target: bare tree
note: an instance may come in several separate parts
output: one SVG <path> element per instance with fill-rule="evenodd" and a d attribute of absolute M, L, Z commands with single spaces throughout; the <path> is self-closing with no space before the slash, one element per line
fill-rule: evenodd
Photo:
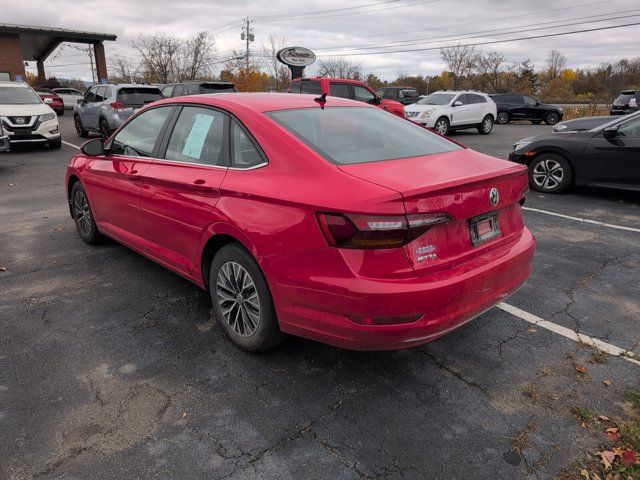
<path fill-rule="evenodd" d="M 213 55 L 215 42 L 213 37 L 206 31 L 202 31 L 197 33 L 182 44 L 178 52 L 176 62 L 175 73 L 178 80 L 193 80 L 203 76 L 210 75 L 212 71 Z"/>
<path fill-rule="evenodd" d="M 111 72 L 110 78 L 114 81 L 121 82 L 132 83 L 136 81 L 136 77 L 138 76 L 137 67 L 132 64 L 128 59 L 119 55 L 115 55 L 111 59 L 109 68 Z"/>
<path fill-rule="evenodd" d="M 174 78 L 177 59 L 180 51 L 183 46 L 183 41 L 174 36 L 162 33 L 149 35 L 141 34 L 137 38 L 131 42 L 131 47 L 137 52 L 141 59 L 141 67 L 145 72 L 147 77 L 158 83 L 168 83 Z"/>
<path fill-rule="evenodd" d="M 279 50 L 284 47 L 286 40 L 284 36 L 278 36 L 271 33 L 268 38 L 268 43 L 262 46 L 262 51 L 265 58 L 265 65 L 268 72 L 275 80 L 275 91 L 281 91 L 283 84 L 282 79 L 283 67 L 288 79 L 288 69 L 276 59 L 276 55 Z"/>
<path fill-rule="evenodd" d="M 332 58 L 327 60 L 320 60 L 319 65 L 319 74 L 323 76 L 339 78 L 356 79 L 362 79 L 361 65 L 345 58 Z"/>
<path fill-rule="evenodd" d="M 476 51 L 474 46 L 464 45 L 459 44 L 443 48 L 440 51 L 443 62 L 447 65 L 448 71 L 452 74 L 454 82 L 454 89 L 459 88 L 464 77 L 469 76 L 473 68 L 477 55 Z"/>
<path fill-rule="evenodd" d="M 549 76 L 551 80 L 558 78 L 564 69 L 566 65 L 566 57 L 561 53 L 557 50 L 551 50 L 548 55 L 546 60 L 547 66 L 547 71 Z"/>
<path fill-rule="evenodd" d="M 488 51 L 485 55 L 481 54 L 477 55 L 475 63 L 475 72 L 481 77 L 483 85 L 482 85 L 481 89 L 485 90 L 486 89 L 496 93 L 500 91 L 501 83 L 501 75 L 505 69 L 504 65 L 506 59 L 504 55 L 497 51 Z"/>

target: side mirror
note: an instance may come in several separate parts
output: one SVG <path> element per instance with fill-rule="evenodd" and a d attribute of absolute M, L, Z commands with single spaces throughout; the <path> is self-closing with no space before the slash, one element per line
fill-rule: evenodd
<path fill-rule="evenodd" d="M 381 98 L 377 95 L 368 103 L 370 103 L 374 105 L 380 105 L 382 102 Z"/>
<path fill-rule="evenodd" d="M 104 144 L 102 138 L 96 138 L 87 141 L 82 145 L 80 149 L 82 153 L 88 156 L 99 156 L 104 155 Z"/>
<path fill-rule="evenodd" d="M 608 127 L 603 130 L 603 134 L 605 138 L 615 138 L 618 134 L 618 126 L 612 126 Z"/>
<path fill-rule="evenodd" d="M 454 102 L 452 106 L 455 107 L 461 106 L 464 104 L 459 100 L 458 100 Z"/>
<path fill-rule="evenodd" d="M 80 98 L 78 99 L 77 99 L 76 103 L 78 104 L 82 104 L 84 102 L 84 98 Z"/>
<path fill-rule="evenodd" d="M 43 100 L 45 104 L 50 105 L 53 103 L 53 99 L 49 98 L 46 98 Z"/>

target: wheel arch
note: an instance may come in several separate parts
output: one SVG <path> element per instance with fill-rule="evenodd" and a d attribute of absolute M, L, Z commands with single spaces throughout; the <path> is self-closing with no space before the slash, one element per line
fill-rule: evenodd
<path fill-rule="evenodd" d="M 531 163 L 536 159 L 545 154 L 555 154 L 561 156 L 566 159 L 570 166 L 572 171 L 572 180 L 571 185 L 574 186 L 576 185 L 577 174 L 576 171 L 575 163 L 570 154 L 564 149 L 551 147 L 548 147 L 536 152 L 527 166 L 530 167 Z"/>
<path fill-rule="evenodd" d="M 67 185 L 67 190 L 68 206 L 71 217 L 73 218 L 73 213 L 71 205 L 71 195 L 73 188 L 76 183 L 80 181 L 79 177 L 75 174 L 71 174 L 69 177 Z"/>

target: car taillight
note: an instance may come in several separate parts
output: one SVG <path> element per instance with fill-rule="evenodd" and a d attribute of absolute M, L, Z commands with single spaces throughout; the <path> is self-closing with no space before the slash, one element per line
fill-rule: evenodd
<path fill-rule="evenodd" d="M 387 216 L 331 213 L 318 213 L 318 220 L 321 228 L 329 244 L 342 248 L 367 249 L 400 247 L 419 237 L 434 225 L 447 222 L 452 218 L 447 213 L 431 213 Z"/>
<path fill-rule="evenodd" d="M 126 107 L 126 105 L 120 102 L 115 101 L 117 102 L 112 102 L 110 105 L 112 109 L 117 111 L 118 110 L 125 109 Z"/>

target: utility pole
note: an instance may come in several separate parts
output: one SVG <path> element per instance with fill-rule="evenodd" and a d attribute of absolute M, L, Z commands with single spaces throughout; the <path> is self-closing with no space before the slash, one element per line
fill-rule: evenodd
<path fill-rule="evenodd" d="M 249 60 L 250 42 L 253 42 L 255 38 L 251 25 L 254 21 L 247 16 L 244 20 L 245 23 L 242 29 L 241 39 L 246 41 L 246 53 L 245 51 L 246 68 L 247 76 L 249 69 Z"/>

